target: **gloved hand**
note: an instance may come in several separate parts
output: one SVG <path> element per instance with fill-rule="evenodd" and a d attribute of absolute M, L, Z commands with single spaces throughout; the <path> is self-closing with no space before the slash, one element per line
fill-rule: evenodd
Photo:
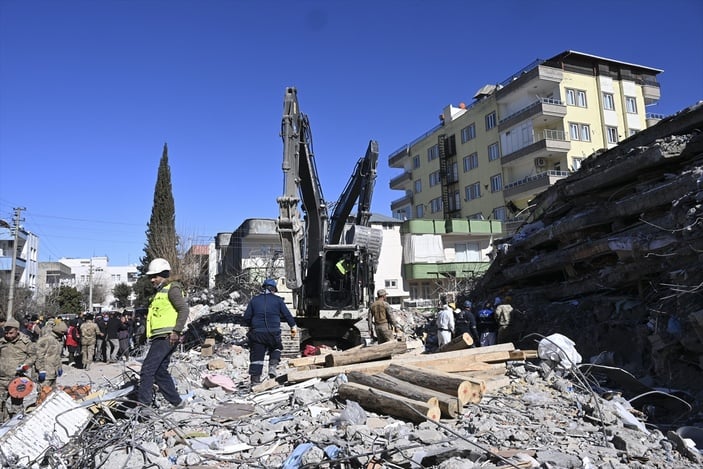
<path fill-rule="evenodd" d="M 297 335 L 297 331 L 298 333 L 297 326 L 296 328 L 295 326 L 290 329 L 290 334 L 292 338 L 295 338 Z"/>
<path fill-rule="evenodd" d="M 38 372 L 38 381 L 39 383 L 43 383 L 46 379 L 46 371 L 42 371 L 44 370 Z"/>
<path fill-rule="evenodd" d="M 25 364 L 21 364 L 23 365 L 18 366 L 16 370 L 17 375 L 18 374 L 22 374 L 26 373 L 30 369 L 29 365 Z"/>

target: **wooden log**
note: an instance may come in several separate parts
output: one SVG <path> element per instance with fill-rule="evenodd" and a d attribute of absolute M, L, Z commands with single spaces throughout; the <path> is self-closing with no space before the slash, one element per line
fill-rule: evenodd
<path fill-rule="evenodd" d="M 396 364 L 392 363 L 386 369 L 384 373 L 402 380 L 414 383 L 418 385 L 454 396 L 456 396 L 461 407 L 468 403 L 475 403 L 480 402 L 485 392 L 485 383 L 481 380 L 455 375 L 448 373 L 420 367 L 404 364 Z"/>
<path fill-rule="evenodd" d="M 309 370 L 293 370 L 288 372 L 287 381 L 295 383 L 314 378 L 324 379 L 352 371 L 360 371 L 371 374 L 383 372 L 390 363 L 406 363 L 418 366 L 435 367 L 444 371 L 451 372 L 468 371 L 472 369 L 480 369 L 482 365 L 477 362 L 500 361 L 505 361 L 519 358 L 511 358 L 510 352 L 514 350 L 514 346 L 511 342 L 492 346 L 440 353 L 422 355 L 398 356 L 390 360 L 384 360 L 368 363 L 362 363 Z"/>
<path fill-rule="evenodd" d="M 340 350 L 326 349 L 325 348 L 321 349 L 321 353 L 318 355 L 314 355 L 302 357 L 292 358 L 288 359 L 288 365 L 292 367 L 302 367 L 316 365 L 325 366 L 325 359 L 327 355 L 332 354 L 343 353 L 350 350 L 359 349 L 363 347 L 363 344 L 360 344 L 344 351 Z"/>
<path fill-rule="evenodd" d="M 401 396 L 420 401 L 428 401 L 434 397 L 437 401 L 442 415 L 448 418 L 456 418 L 459 414 L 459 402 L 457 398 L 445 393 L 419 386 L 413 383 L 407 382 L 386 374 L 379 374 L 371 375 L 356 371 L 353 371 L 347 374 L 349 381 L 396 394 Z"/>
<path fill-rule="evenodd" d="M 407 344 L 403 341 L 391 341 L 384 343 L 370 346 L 334 354 L 328 354 L 325 358 L 325 367 L 341 366 L 356 363 L 373 361 L 390 358 L 394 355 L 405 353 L 407 350 Z"/>
<path fill-rule="evenodd" d="M 441 416 L 441 411 L 435 400 L 430 404 L 400 396 L 384 391 L 355 383 L 344 383 L 338 387 L 338 397 L 341 399 L 354 401 L 358 403 L 365 409 L 382 414 L 388 415 L 415 423 L 419 423 L 426 420 L 431 420 L 438 421 Z"/>
<path fill-rule="evenodd" d="M 473 339 L 469 333 L 463 333 L 463 334 L 453 339 L 448 343 L 442 346 L 438 351 L 439 353 L 458 350 L 469 349 L 474 343 Z"/>

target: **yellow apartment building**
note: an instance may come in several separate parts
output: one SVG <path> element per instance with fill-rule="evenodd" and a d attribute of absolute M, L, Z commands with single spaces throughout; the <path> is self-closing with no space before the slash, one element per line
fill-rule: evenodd
<path fill-rule="evenodd" d="M 647 115 L 646 108 L 660 99 L 660 87 L 656 77 L 662 70 L 574 51 L 566 51 L 546 60 L 536 60 L 497 85 L 486 85 L 476 92 L 470 104 L 449 105 L 442 112 L 439 124 L 388 156 L 390 168 L 402 169 L 402 173 L 391 179 L 389 188 L 403 192 L 401 196 L 390 203 L 393 216 L 398 219 L 489 220 L 501 221 L 504 230 L 510 232 L 529 209 L 531 200 L 538 194 L 579 168 L 583 160 L 594 152 L 617 145 L 620 141 L 657 122 L 662 116 Z"/>

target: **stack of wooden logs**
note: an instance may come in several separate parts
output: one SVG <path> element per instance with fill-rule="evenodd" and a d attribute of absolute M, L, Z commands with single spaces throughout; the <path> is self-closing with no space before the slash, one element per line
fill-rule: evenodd
<path fill-rule="evenodd" d="M 295 383 L 317 378 L 329 378 L 340 375 L 346 375 L 348 382 L 339 385 L 338 396 L 341 400 L 355 401 L 367 410 L 413 422 L 420 422 L 426 419 L 455 418 L 460 415 L 464 406 L 469 403 L 478 403 L 486 393 L 508 384 L 509 380 L 505 375 L 505 363 L 510 360 L 523 360 L 537 357 L 536 351 L 517 351 L 512 343 L 478 348 L 467 348 L 473 345 L 469 334 L 456 338 L 436 353 L 427 354 L 414 350 L 409 350 L 406 341 L 395 341 L 321 355 L 292 359 L 287 363 L 294 368 L 286 374 L 288 382 Z"/>

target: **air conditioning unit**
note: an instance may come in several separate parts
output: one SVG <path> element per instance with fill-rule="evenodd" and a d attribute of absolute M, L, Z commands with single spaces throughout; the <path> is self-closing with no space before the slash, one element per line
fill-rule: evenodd
<path fill-rule="evenodd" d="M 547 162 L 546 158 L 542 157 L 537 157 L 539 158 L 535 158 L 534 161 L 535 166 L 539 168 L 546 167 L 547 163 Z"/>

